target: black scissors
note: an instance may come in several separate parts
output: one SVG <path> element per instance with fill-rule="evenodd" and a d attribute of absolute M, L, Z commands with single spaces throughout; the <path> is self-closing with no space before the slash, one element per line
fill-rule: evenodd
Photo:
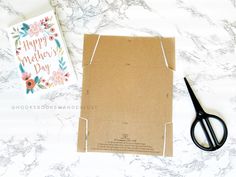
<path fill-rule="evenodd" d="M 191 98 L 196 111 L 196 118 L 192 124 L 191 129 L 191 137 L 195 145 L 201 149 L 207 151 L 214 151 L 222 147 L 225 142 L 227 138 L 228 134 L 227 128 L 225 122 L 220 118 L 218 116 L 206 113 L 201 106 L 189 84 L 186 78 L 184 78 L 187 88 Z M 205 146 L 199 143 L 196 138 L 195 135 L 195 128 L 198 122 L 201 126 L 205 135 L 209 146 Z M 210 119 L 215 119 L 215 120 L 220 122 L 223 128 L 223 135 L 221 140 L 220 141 L 218 140 L 216 135 L 209 120 Z"/>

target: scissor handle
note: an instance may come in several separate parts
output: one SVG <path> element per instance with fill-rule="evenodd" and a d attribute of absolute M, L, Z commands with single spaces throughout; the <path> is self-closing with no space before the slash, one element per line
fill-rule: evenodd
<path fill-rule="evenodd" d="M 224 144 L 226 140 L 228 135 L 228 131 L 225 123 L 222 119 L 217 116 L 205 113 L 202 115 L 197 115 L 197 117 L 194 121 L 191 127 L 191 137 L 195 145 L 199 147 L 201 149 L 207 151 L 214 151 L 220 148 Z M 200 123 L 207 140 L 209 147 L 206 147 L 200 144 L 195 137 L 195 135 L 194 131 L 196 126 L 199 121 Z M 215 119 L 219 121 L 222 124 L 223 128 L 223 136 L 221 140 L 219 141 L 216 136 L 211 124 L 209 120 L 209 118 Z M 206 123 L 205 125 L 203 121 L 207 122 Z M 208 130 L 206 129 L 208 128 Z M 209 130 L 209 132 L 207 131 Z M 213 139 L 213 143 L 212 141 Z M 207 125 L 207 128 L 206 127 Z"/>

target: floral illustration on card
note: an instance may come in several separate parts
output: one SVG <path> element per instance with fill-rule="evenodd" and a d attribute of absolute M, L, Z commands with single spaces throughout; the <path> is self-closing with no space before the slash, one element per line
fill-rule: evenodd
<path fill-rule="evenodd" d="M 65 59 L 64 50 L 61 43 L 62 40 L 59 36 L 60 31 L 56 25 L 54 15 L 46 15 L 46 16 L 34 21 L 30 22 L 24 22 L 19 25 L 12 27 L 11 35 L 14 42 L 15 52 L 16 57 L 20 63 L 19 66 L 22 81 L 25 82 L 25 88 L 27 94 L 36 92 L 34 90 L 46 89 L 50 88 L 67 83 L 71 76 L 70 71 L 68 68 L 68 58 Z"/>

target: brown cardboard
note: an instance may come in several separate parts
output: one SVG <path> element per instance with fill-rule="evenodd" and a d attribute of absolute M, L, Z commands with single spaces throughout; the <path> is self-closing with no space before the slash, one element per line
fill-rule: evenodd
<path fill-rule="evenodd" d="M 95 35 L 84 35 L 84 42 L 83 67 L 83 82 L 81 108 L 81 113 L 79 121 L 78 144 L 78 152 L 112 152 L 159 155 L 168 156 L 172 156 L 172 95 L 173 71 L 175 68 L 175 43 L 174 38 L 144 37 L 101 36 Z"/>

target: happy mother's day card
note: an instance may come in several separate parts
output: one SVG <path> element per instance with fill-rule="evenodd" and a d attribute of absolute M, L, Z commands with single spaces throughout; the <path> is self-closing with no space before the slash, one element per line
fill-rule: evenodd
<path fill-rule="evenodd" d="M 10 27 L 9 32 L 9 36 L 10 42 L 14 51 L 17 62 L 21 80 L 26 91 L 24 92 L 27 94 L 32 94 L 39 91 L 53 88 L 64 85 L 75 84 L 76 78 L 71 62 L 58 25 L 57 20 L 53 11 L 48 12 L 43 14 L 12 26 Z"/>

